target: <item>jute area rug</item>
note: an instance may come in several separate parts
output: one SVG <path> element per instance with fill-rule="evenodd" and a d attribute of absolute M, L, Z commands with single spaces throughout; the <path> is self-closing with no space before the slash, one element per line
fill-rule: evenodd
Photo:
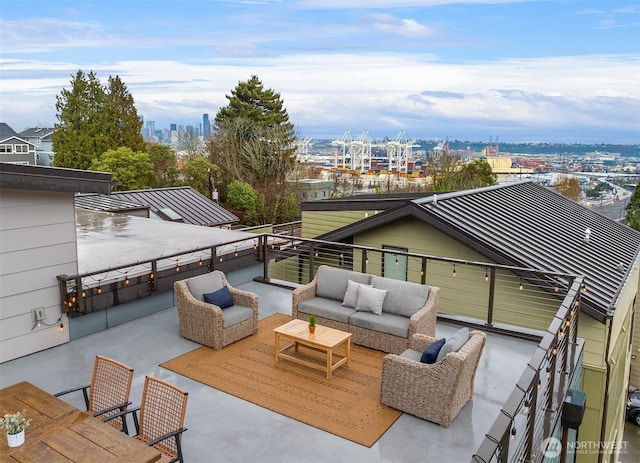
<path fill-rule="evenodd" d="M 334 370 L 331 380 L 326 379 L 326 373 L 283 359 L 277 365 L 274 360 L 274 329 L 292 319 L 289 315 L 275 314 L 260 321 L 258 333 L 217 351 L 207 347 L 201 347 L 160 365 L 174 372 L 320 429 L 368 447 L 372 446 L 400 416 L 401 412 L 382 405 L 379 400 L 380 394 L 381 370 L 384 353 L 359 346 L 352 345 L 350 363 Z M 321 355 L 301 346 L 300 353 L 311 357 Z"/>

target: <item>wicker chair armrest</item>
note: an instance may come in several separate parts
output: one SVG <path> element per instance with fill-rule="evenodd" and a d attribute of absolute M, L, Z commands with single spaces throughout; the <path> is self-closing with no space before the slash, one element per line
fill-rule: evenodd
<path fill-rule="evenodd" d="M 120 410 L 120 412 L 122 412 L 126 411 L 126 407 L 128 407 L 132 402 L 128 401 L 130 402 L 126 402 L 116 405 L 97 411 L 92 414 L 93 417 L 101 417 L 99 416 L 116 410 Z M 110 421 L 105 418 L 101 419 L 106 422 L 106 421 Z M 111 416 L 110 414 L 109 417 Z"/>
<path fill-rule="evenodd" d="M 418 333 L 411 336 L 409 340 L 409 348 L 418 351 L 422 352 L 430 345 L 438 339 L 424 334 Z"/>
<path fill-rule="evenodd" d="M 445 394 L 448 389 L 453 389 L 457 382 L 462 361 L 461 357 L 454 353 L 447 354 L 446 358 L 433 364 L 428 364 L 393 354 L 387 354 L 383 360 L 383 369 L 385 376 L 390 372 L 405 378 L 398 383 L 408 384 L 412 384 L 416 387 L 436 387 L 439 391 L 438 395 Z"/>
<path fill-rule="evenodd" d="M 82 390 L 83 395 L 86 409 L 88 410 L 89 406 L 89 402 L 88 391 L 91 385 L 90 384 L 76 387 L 69 389 L 53 394 L 55 397 L 59 397 L 70 393 L 75 392 Z"/>
<path fill-rule="evenodd" d="M 252 308 L 252 309 L 257 312 L 259 303 L 257 295 L 253 293 L 228 286 L 229 291 L 231 294 L 234 304 Z"/>
<path fill-rule="evenodd" d="M 292 314 L 293 318 L 297 318 L 298 312 L 298 307 L 299 303 L 312 298 L 315 297 L 318 279 L 317 272 L 312 281 L 304 285 L 293 290 L 292 295 Z"/>
<path fill-rule="evenodd" d="M 123 431 L 129 436 L 129 431 L 126 422 L 126 415 L 132 414 L 137 435 L 139 433 L 139 429 L 138 412 L 140 411 L 140 407 L 139 406 L 132 408 L 127 408 L 117 413 L 109 415 L 101 419 L 105 423 L 121 417 L 122 419 L 123 427 Z"/>
<path fill-rule="evenodd" d="M 409 328 L 409 338 L 418 333 L 425 334 L 431 336 L 435 336 L 435 331 L 438 309 L 438 304 L 440 296 L 440 287 L 430 287 L 428 296 L 423 307 L 410 317 Z"/>

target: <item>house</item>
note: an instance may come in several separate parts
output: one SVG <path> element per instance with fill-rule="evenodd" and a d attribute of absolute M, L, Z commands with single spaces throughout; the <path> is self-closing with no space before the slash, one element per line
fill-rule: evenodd
<path fill-rule="evenodd" d="M 0 162 L 8 163 L 37 165 L 36 145 L 22 138 L 9 126 L 5 122 L 0 122 Z"/>
<path fill-rule="evenodd" d="M 52 135 L 55 130 L 54 128 L 40 127 L 36 127 L 32 128 L 29 128 L 19 133 L 19 137 L 35 145 L 36 147 L 36 157 L 38 165 L 49 166 L 53 165 L 54 152 L 53 149 Z"/>
<path fill-rule="evenodd" d="M 578 336 L 585 339 L 584 369 L 581 387 L 588 400 L 579 439 L 594 442 L 617 442 L 621 440 L 630 368 L 632 388 L 640 385 L 640 363 L 631 353 L 634 314 L 637 304 L 640 256 L 640 233 L 574 202 L 534 182 L 520 182 L 512 184 L 431 196 L 384 208 L 384 201 L 360 200 L 354 197 L 348 210 L 337 208 L 341 204 L 328 201 L 302 203 L 303 237 L 390 250 L 390 254 L 403 251 L 507 265 L 517 268 L 531 268 L 585 276 L 583 289 Z M 439 309 L 442 314 L 467 301 L 469 308 L 467 317 L 474 318 L 473 300 L 481 295 L 461 277 L 458 270 L 459 292 L 447 294 L 443 290 Z M 507 323 L 525 328 L 546 329 L 554 315 L 539 308 L 535 301 L 531 301 L 529 313 L 502 314 Z M 513 271 L 521 287 L 525 284 L 544 286 L 565 285 L 563 281 L 537 281 L 529 279 L 527 274 Z M 395 264 L 382 267 L 395 273 L 406 274 L 415 263 L 395 257 Z M 439 286 L 438 277 L 427 274 L 427 282 Z M 584 461 L 597 461 L 597 455 L 585 456 Z M 519 298 L 518 290 L 504 297 Z M 554 298 L 552 289 L 547 297 Z"/>
<path fill-rule="evenodd" d="M 61 311 L 59 282 L 56 275 L 78 273 L 76 223 L 74 196 L 76 192 L 88 192 L 109 193 L 111 185 L 111 174 L 31 165 L 23 165 L 0 162 L 0 244 L 0 362 L 5 361 L 68 342 L 69 336 L 67 316 Z"/>
<path fill-rule="evenodd" d="M 230 226 L 239 222 L 238 217 L 228 211 L 217 203 L 209 199 L 190 186 L 113 192 L 109 195 L 85 194 L 76 196 L 76 206 L 90 210 L 123 213 L 157 219 L 210 227 Z"/>

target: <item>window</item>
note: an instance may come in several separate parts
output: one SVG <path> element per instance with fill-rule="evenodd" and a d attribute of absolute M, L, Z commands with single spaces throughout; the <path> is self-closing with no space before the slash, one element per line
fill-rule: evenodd
<path fill-rule="evenodd" d="M 16 153 L 27 153 L 29 152 L 28 145 L 24 144 L 22 145 L 14 145 L 14 149 Z"/>
<path fill-rule="evenodd" d="M 12 153 L 13 151 L 13 145 L 4 144 L 0 144 L 0 153 Z"/>

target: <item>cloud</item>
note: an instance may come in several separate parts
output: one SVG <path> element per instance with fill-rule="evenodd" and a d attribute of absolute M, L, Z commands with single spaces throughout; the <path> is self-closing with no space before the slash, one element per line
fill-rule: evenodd
<path fill-rule="evenodd" d="M 377 13 L 366 15 L 366 17 L 373 25 L 376 29 L 391 32 L 410 37 L 424 37 L 434 35 L 434 31 L 429 27 L 419 23 L 413 19 L 400 19 L 385 13 Z"/>

